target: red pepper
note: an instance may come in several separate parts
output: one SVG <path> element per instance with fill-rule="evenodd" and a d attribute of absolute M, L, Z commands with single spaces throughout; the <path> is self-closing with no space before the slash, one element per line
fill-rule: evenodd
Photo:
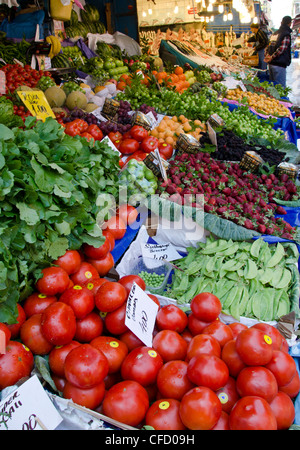
<path fill-rule="evenodd" d="M 74 121 L 67 123 L 65 129 L 65 133 L 71 136 L 74 136 L 79 135 L 84 132 L 88 129 L 88 125 L 84 120 L 80 119 L 75 119 Z"/>
<path fill-rule="evenodd" d="M 92 139 L 94 139 L 94 138 L 91 134 L 87 132 L 84 132 L 79 136 L 84 137 L 89 141 Z"/>
<path fill-rule="evenodd" d="M 92 137 L 96 140 L 102 140 L 103 136 L 102 130 L 95 124 L 90 124 L 87 130 L 88 133 L 92 135 Z"/>

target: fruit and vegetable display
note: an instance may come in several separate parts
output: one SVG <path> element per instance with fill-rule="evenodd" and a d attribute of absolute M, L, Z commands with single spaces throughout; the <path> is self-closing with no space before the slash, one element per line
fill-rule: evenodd
<path fill-rule="evenodd" d="M 139 202 L 144 198 L 155 194 L 158 185 L 157 178 L 151 170 L 141 161 L 134 159 L 132 159 L 127 162 L 126 166 L 122 170 L 119 179 L 121 187 L 120 188 L 121 191 L 126 190 L 127 199 L 129 203 L 135 205 Z M 127 148 L 127 150 L 132 143 L 125 139 L 121 145 Z M 123 147 L 119 147 L 120 152 Z"/>

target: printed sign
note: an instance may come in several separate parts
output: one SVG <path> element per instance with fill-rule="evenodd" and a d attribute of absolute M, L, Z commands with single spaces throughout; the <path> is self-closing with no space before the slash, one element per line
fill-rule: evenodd
<path fill-rule="evenodd" d="M 211 126 L 209 122 L 207 122 L 207 127 L 209 136 L 212 143 L 214 145 L 217 147 L 217 135 L 215 131 L 212 126 Z"/>
<path fill-rule="evenodd" d="M 18 91 L 17 93 L 25 105 L 29 110 L 34 117 L 35 115 L 37 119 L 44 121 L 48 117 L 56 118 L 43 92 L 41 91 L 36 91 L 32 90 L 30 91 Z"/>
<path fill-rule="evenodd" d="M 173 261 L 182 258 L 182 257 L 171 243 L 161 244 L 153 244 L 145 243 L 142 248 L 142 252 L 143 258 L 148 258 L 153 259 L 159 261 Z"/>
<path fill-rule="evenodd" d="M 5 95 L 6 91 L 6 75 L 4 71 L 0 70 L 0 95 Z"/>

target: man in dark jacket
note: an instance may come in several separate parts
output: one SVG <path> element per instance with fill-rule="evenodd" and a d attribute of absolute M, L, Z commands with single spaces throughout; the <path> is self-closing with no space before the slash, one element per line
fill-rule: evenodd
<path fill-rule="evenodd" d="M 265 57 L 265 49 L 268 45 L 269 41 L 268 37 L 264 30 L 257 24 L 251 24 L 251 30 L 253 34 L 255 35 L 248 39 L 248 43 L 254 42 L 255 44 L 255 50 L 254 54 L 258 54 L 259 58 L 259 64 L 258 68 L 261 70 L 267 70 L 267 63 L 264 61 Z"/>
<path fill-rule="evenodd" d="M 289 16 L 285 16 L 282 20 L 281 25 L 279 29 L 270 39 L 270 43 L 266 50 L 266 56 L 265 60 L 269 65 L 270 81 L 280 84 L 285 88 L 286 86 L 286 69 L 291 63 L 291 35 L 292 31 L 290 27 L 293 19 Z"/>

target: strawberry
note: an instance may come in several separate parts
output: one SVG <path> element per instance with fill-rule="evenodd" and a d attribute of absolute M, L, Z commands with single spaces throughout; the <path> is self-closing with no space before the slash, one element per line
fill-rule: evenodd
<path fill-rule="evenodd" d="M 276 209 L 276 214 L 281 215 L 286 215 L 287 213 L 287 212 L 282 206 L 278 206 Z"/>

